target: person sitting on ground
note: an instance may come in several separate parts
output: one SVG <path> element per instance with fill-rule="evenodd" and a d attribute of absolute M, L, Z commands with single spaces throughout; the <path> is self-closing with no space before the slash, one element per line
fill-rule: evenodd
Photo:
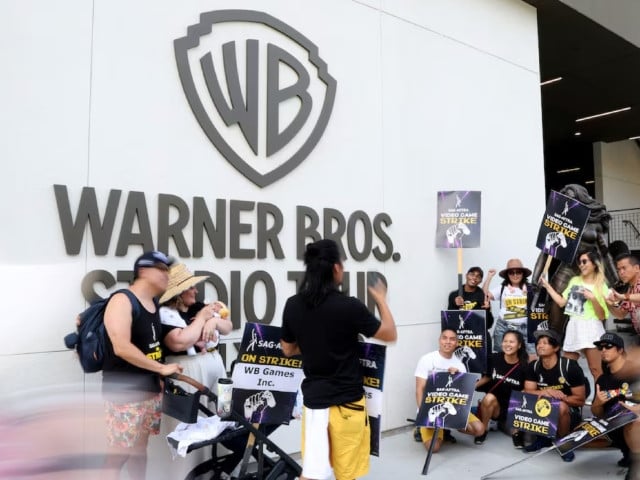
<path fill-rule="evenodd" d="M 511 434 L 514 447 L 520 449 L 524 447 L 524 438 L 522 432 L 509 428 L 505 424 L 510 398 L 512 391 L 521 391 L 524 386 L 524 376 L 528 361 L 528 356 L 522 335 L 519 331 L 511 330 L 503 334 L 502 347 L 502 352 L 492 354 L 489 359 L 489 373 L 481 378 L 475 389 L 486 393 L 479 405 L 479 416 L 485 428 L 485 434 L 475 438 L 476 445 L 484 443 L 488 430 L 489 420 L 497 420 L 499 428 Z"/>
<path fill-rule="evenodd" d="M 482 281 L 484 274 L 483 270 L 478 266 L 473 266 L 466 272 L 466 281 L 460 290 L 451 291 L 448 298 L 447 310 L 484 310 L 486 313 L 486 333 L 485 337 L 486 341 L 486 351 L 491 353 L 492 349 L 491 335 L 488 330 L 493 326 L 493 317 L 491 311 L 490 303 L 485 293 L 479 286 Z M 449 429 L 444 429 L 443 438 L 445 442 L 456 443 L 456 439 L 451 433 Z M 416 442 L 422 442 L 422 438 L 418 426 L 414 431 L 414 438 Z M 483 374 L 488 370 L 485 364 Z"/>
<path fill-rule="evenodd" d="M 615 333 L 605 333 L 594 344 L 600 352 L 602 361 L 605 366 L 603 373 L 596 382 L 596 392 L 591 409 L 593 415 L 600 418 L 606 418 L 612 415 L 611 410 L 617 403 L 624 402 L 628 399 L 637 401 L 639 397 L 633 395 L 632 388 L 635 379 L 618 377 L 626 362 L 624 340 Z M 619 429 L 612 431 L 608 435 L 613 445 L 621 450 L 623 457 L 617 464 L 622 467 L 630 467 L 632 455 L 636 461 L 640 460 L 640 421 L 636 420 Z M 630 407 L 639 414 L 639 407 Z"/>
<path fill-rule="evenodd" d="M 559 357 L 561 338 L 555 330 L 536 330 L 534 334 L 538 359 L 529 363 L 525 375 L 524 392 L 560 400 L 559 414 L 557 432 L 557 439 L 565 436 L 581 422 L 581 409 L 584 405 L 586 396 L 584 372 L 575 360 Z M 533 443 L 523 448 L 527 452 L 533 452 L 551 444 L 551 440 L 545 437 L 537 436 Z M 575 460 L 575 453 L 571 451 L 562 456 L 564 461 L 569 462 Z"/>
<path fill-rule="evenodd" d="M 424 399 L 426 385 L 428 376 L 434 372 L 448 372 L 452 374 L 460 372 L 466 373 L 466 368 L 463 362 L 455 357 L 453 354 L 458 345 L 458 339 L 457 332 L 449 328 L 442 329 L 439 339 L 439 349 L 424 355 L 419 359 L 415 372 L 416 382 L 416 402 L 419 409 Z M 483 435 L 485 431 L 484 425 L 475 415 L 469 414 L 466 430 L 459 430 L 463 433 L 477 437 Z M 420 432 L 425 448 L 429 449 L 434 430 L 430 428 L 421 427 Z M 433 452 L 438 452 L 441 446 L 444 435 L 442 430 L 439 430 L 437 439 L 434 445 Z"/>

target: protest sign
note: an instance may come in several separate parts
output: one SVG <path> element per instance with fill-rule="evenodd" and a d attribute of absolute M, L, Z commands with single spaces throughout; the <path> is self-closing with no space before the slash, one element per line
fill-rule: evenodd
<path fill-rule="evenodd" d="M 595 439 L 627 424 L 635 420 L 638 416 L 618 402 L 608 413 L 607 418 L 591 418 L 583 422 L 569 434 L 554 442 L 554 444 L 561 454 L 563 455 Z"/>
<path fill-rule="evenodd" d="M 484 373 L 486 369 L 487 356 L 486 331 L 486 312 L 483 310 L 443 310 L 441 313 L 441 321 L 442 329 L 449 328 L 457 332 L 458 338 L 458 346 L 453 354 L 457 358 L 466 366 L 468 372 Z"/>
<path fill-rule="evenodd" d="M 421 403 L 415 425 L 430 428 L 466 429 L 466 427 L 476 383 L 481 375 L 474 373 L 461 373 L 451 374 L 447 372 L 432 372 L 427 379 L 424 398 Z"/>
<path fill-rule="evenodd" d="M 280 327 L 251 323 L 246 323 L 237 362 L 233 370 L 233 389 L 232 402 L 236 411 L 243 414 L 251 423 L 278 424 L 288 422 L 291 418 L 297 392 L 303 379 L 302 362 L 301 358 L 288 358 L 283 355 L 280 345 Z"/>
<path fill-rule="evenodd" d="M 526 432 L 530 432 L 540 436 L 549 437 L 555 437 L 557 431 L 560 403 L 559 399 L 544 397 L 518 391 L 512 391 L 507 414 L 506 423 L 516 429 Z"/>
<path fill-rule="evenodd" d="M 366 401 L 366 406 L 369 418 L 371 431 L 370 452 L 371 455 L 379 456 L 380 449 L 381 427 L 381 419 L 383 408 L 383 385 L 386 349 L 386 345 L 362 342 L 360 343 L 361 351 L 360 358 Z"/>
<path fill-rule="evenodd" d="M 536 295 L 529 295 L 532 297 L 531 304 L 528 309 L 527 322 L 527 343 L 535 343 L 536 340 L 533 334 L 537 329 L 546 330 L 549 328 L 548 323 L 549 315 L 545 308 L 548 297 L 547 291 L 544 289 L 539 289 L 536 293 Z"/>
<path fill-rule="evenodd" d="M 437 210 L 436 248 L 471 248 L 480 246 L 481 196 L 481 191 L 438 191 Z"/>
<path fill-rule="evenodd" d="M 555 191 L 551 191 L 548 198 L 546 209 L 538 234 L 536 245 L 543 252 L 565 263 L 572 263 L 581 239 L 590 211 L 588 207 L 577 200 Z"/>

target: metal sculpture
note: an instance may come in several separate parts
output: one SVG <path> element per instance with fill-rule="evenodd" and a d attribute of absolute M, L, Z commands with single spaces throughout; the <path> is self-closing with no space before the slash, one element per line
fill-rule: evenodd
<path fill-rule="evenodd" d="M 569 197 L 574 198 L 584 204 L 591 210 L 578 247 L 577 252 L 592 250 L 596 251 L 602 259 L 605 270 L 605 276 L 609 285 L 614 286 L 619 284 L 619 280 L 612 255 L 608 243 L 609 224 L 611 217 L 607 210 L 605 205 L 592 198 L 584 186 L 575 184 L 568 184 L 559 192 Z M 558 292 L 564 291 L 571 277 L 580 274 L 575 263 L 560 262 L 555 271 L 550 277 L 549 283 Z M 556 304 L 552 300 L 548 300 L 545 309 L 549 315 L 548 326 L 559 332 L 564 332 L 566 320 L 563 314 L 563 309 Z M 537 286 L 548 257 L 547 253 L 540 253 L 534 267 L 532 279 L 533 284 Z"/>

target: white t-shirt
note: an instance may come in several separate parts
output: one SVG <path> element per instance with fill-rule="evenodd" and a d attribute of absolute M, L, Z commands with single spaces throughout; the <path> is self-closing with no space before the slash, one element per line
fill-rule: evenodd
<path fill-rule="evenodd" d="M 467 370 L 463 362 L 454 356 L 449 359 L 444 357 L 437 351 L 433 351 L 422 356 L 419 360 L 414 375 L 417 377 L 426 379 L 432 371 L 441 372 L 446 372 L 452 367 L 457 368 L 455 369 L 466 374 Z"/>
<path fill-rule="evenodd" d="M 517 287 L 500 285 L 491 289 L 490 292 L 494 299 L 499 302 L 500 309 L 499 314 L 499 318 L 508 322 L 523 323 L 527 321 L 527 292 Z M 499 297 L 502 290 L 502 298 Z"/>

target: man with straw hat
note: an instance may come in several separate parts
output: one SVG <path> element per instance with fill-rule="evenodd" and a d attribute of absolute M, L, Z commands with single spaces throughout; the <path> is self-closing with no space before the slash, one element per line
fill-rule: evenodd
<path fill-rule="evenodd" d="M 183 264 L 175 264 L 170 269 L 167 289 L 160 299 L 161 306 L 160 313 L 164 337 L 164 344 L 168 352 L 167 360 L 182 364 L 184 374 L 213 389 L 219 378 L 226 378 L 226 372 L 224 363 L 216 347 L 220 334 L 229 334 L 232 329 L 232 324 L 228 317 L 228 310 L 222 302 L 217 301 L 206 305 L 196 300 L 196 285 L 205 280 L 208 276 L 196 276 Z M 186 385 L 185 389 L 194 389 Z"/>

